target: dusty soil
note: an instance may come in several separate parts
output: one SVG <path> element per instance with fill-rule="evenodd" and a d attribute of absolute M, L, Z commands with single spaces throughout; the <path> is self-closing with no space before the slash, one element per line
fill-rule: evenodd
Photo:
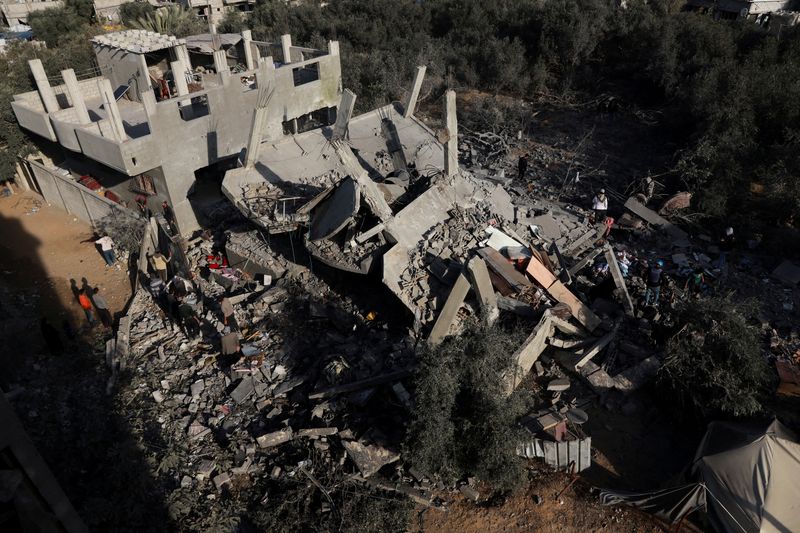
<path fill-rule="evenodd" d="M 570 483 L 570 477 L 563 473 L 540 473 L 529 485 L 527 489 L 518 493 L 500 505 L 492 506 L 477 505 L 467 501 L 460 493 L 447 500 L 447 511 L 427 510 L 422 514 L 420 519 L 409 527 L 409 531 L 468 533 L 472 532 L 479 533 L 502 531 L 507 532 L 569 532 L 582 533 L 598 531 L 621 532 L 659 532 L 668 531 L 650 516 L 626 507 L 607 507 L 600 505 L 596 497 L 590 494 L 587 485 L 580 481 L 571 486 L 557 499 L 558 494 Z M 535 496 L 542 498 L 542 503 L 535 504 Z"/>
<path fill-rule="evenodd" d="M 62 210 L 48 206 L 36 193 L 20 192 L 10 197 L 0 198 L 0 222 L 4 230 L 0 242 L 0 290 L 3 296 L 0 302 L 5 311 L 4 318 L 0 323 L 0 337 L 4 340 L 7 356 L 3 365 L 17 366 L 25 355 L 39 350 L 42 345 L 38 320 L 45 316 L 60 330 L 64 320 L 68 320 L 75 329 L 85 326 L 85 318 L 71 287 L 71 279 L 80 287 L 85 282 L 92 287 L 99 287 L 109 304 L 112 314 L 123 310 L 131 294 L 127 273 L 121 261 L 118 268 L 108 268 L 94 243 L 80 243 L 92 236 L 92 227 Z"/>

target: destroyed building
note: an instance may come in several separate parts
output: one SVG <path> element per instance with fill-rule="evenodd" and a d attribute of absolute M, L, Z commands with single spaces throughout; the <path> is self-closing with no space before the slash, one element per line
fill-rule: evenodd
<path fill-rule="evenodd" d="M 257 135 L 264 140 L 277 140 L 313 125 L 333 123 L 341 93 L 341 72 L 338 43 L 332 40 L 325 51 L 294 46 L 289 35 L 282 36 L 280 44 L 252 40 L 249 29 L 236 36 L 224 35 L 207 39 L 180 39 L 143 30 L 129 30 L 97 36 L 92 40 L 99 71 L 79 74 L 70 69 L 62 71 L 57 84 L 53 84 L 38 59 L 29 62 L 38 90 L 13 96 L 12 108 L 21 127 L 65 148 L 67 175 L 90 175 L 105 192 L 106 198 L 133 206 L 137 196 L 145 196 L 151 208 L 167 201 L 172 207 L 180 233 L 187 234 L 199 227 L 196 214 L 197 186 L 201 179 L 212 180 L 225 168 L 233 167 L 249 140 L 247 125 L 251 123 L 259 92 L 268 91 L 271 96 Z M 47 198 L 60 194 L 43 179 L 31 185 Z"/>

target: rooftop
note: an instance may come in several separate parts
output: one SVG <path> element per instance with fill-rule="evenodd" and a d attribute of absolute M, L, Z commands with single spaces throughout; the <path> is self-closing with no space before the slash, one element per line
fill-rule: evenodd
<path fill-rule="evenodd" d="M 135 29 L 109 33 L 103 35 L 99 35 L 93 38 L 91 42 L 140 54 L 152 52 L 173 47 L 179 44 L 185 44 L 185 39 L 179 39 L 173 36 L 170 36 L 146 30 L 141 30 Z"/>

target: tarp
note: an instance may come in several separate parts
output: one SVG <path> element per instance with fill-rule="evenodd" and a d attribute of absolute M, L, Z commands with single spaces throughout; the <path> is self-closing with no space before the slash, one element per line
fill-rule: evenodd
<path fill-rule="evenodd" d="M 618 491 L 602 491 L 600 500 L 606 504 L 626 503 L 648 511 L 673 523 L 691 511 L 705 507 L 711 524 L 719 532 L 752 533 L 788 533 L 800 531 L 800 445 L 797 436 L 774 419 L 770 423 L 752 424 L 730 423 L 711 423 L 701 443 L 689 471 L 689 484 L 657 491 L 637 493 Z"/>

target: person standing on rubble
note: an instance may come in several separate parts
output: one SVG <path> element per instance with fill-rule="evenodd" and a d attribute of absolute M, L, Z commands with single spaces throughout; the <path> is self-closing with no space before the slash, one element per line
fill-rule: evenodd
<path fill-rule="evenodd" d="M 78 296 L 78 301 L 84 312 L 88 323 L 90 328 L 93 328 L 95 324 L 95 321 L 93 313 L 93 305 L 89 297 L 84 289 L 81 289 Z"/>
<path fill-rule="evenodd" d="M 184 301 L 178 306 L 178 312 L 181 324 L 182 324 L 184 331 L 188 338 L 195 338 L 200 331 L 200 322 L 193 307 Z"/>
<path fill-rule="evenodd" d="M 162 211 L 163 215 L 169 226 L 172 231 L 175 232 L 175 218 L 173 209 L 170 206 L 167 201 L 163 201 L 162 206 Z"/>
<path fill-rule="evenodd" d="M 605 221 L 608 208 L 608 199 L 603 188 L 601 188 L 596 196 L 595 195 L 592 201 L 592 208 L 595 214 L 595 223 L 602 223 Z"/>
<path fill-rule="evenodd" d="M 235 317 L 235 314 L 233 306 L 229 298 L 225 295 L 221 295 L 218 300 L 220 304 L 220 308 L 223 316 L 223 324 L 230 327 L 232 331 L 238 331 L 239 327 Z"/>
<path fill-rule="evenodd" d="M 660 258 L 656 263 L 649 268 L 647 272 L 646 287 L 644 297 L 645 305 L 657 305 L 659 300 L 664 263 Z"/>
<path fill-rule="evenodd" d="M 719 246 L 720 254 L 717 263 L 717 268 L 724 273 L 727 271 L 727 257 L 733 250 L 736 240 L 733 228 L 731 227 L 727 227 L 724 232 L 723 236 L 721 237 Z"/>
<path fill-rule="evenodd" d="M 165 257 L 162 252 L 158 249 L 155 253 L 150 256 L 150 261 L 152 266 L 156 271 L 162 282 L 167 283 L 167 270 L 168 264 L 171 259 L 171 254 L 169 257 Z"/>
<path fill-rule="evenodd" d="M 521 180 L 523 179 L 526 173 L 528 165 L 528 160 L 529 154 L 525 153 L 519 157 L 518 164 L 518 179 Z"/>

